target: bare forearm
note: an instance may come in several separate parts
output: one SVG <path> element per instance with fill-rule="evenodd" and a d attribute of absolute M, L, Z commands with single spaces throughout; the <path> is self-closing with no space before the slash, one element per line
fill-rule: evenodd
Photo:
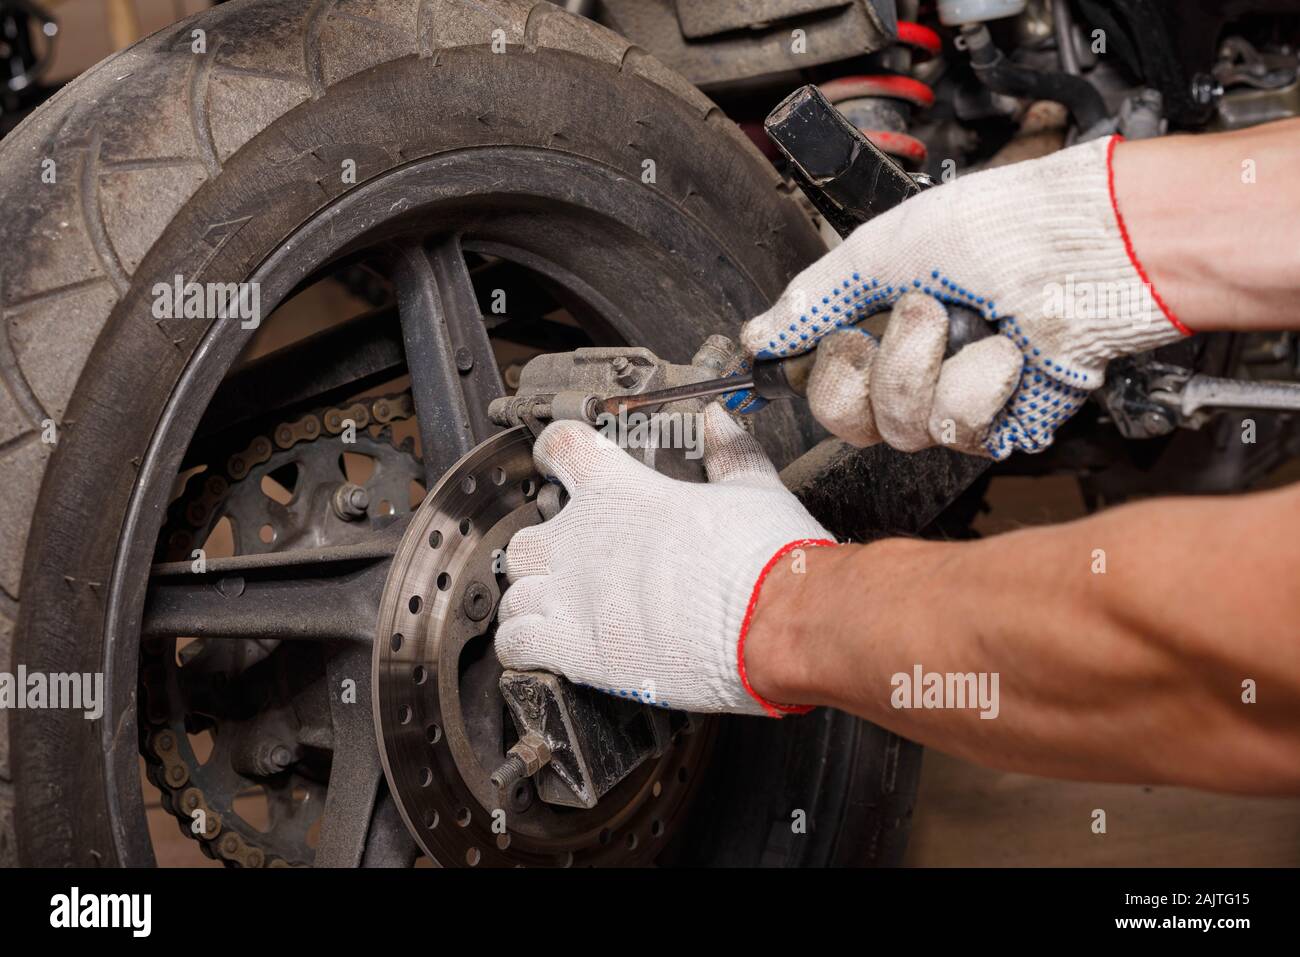
<path fill-rule="evenodd" d="M 1300 313 L 1294 305 L 1300 290 L 1300 249 L 1295 240 L 1295 224 L 1300 216 L 1300 180 L 1293 175 L 1296 155 L 1300 153 L 1300 120 L 1288 120 L 1233 133 L 1198 136 L 1176 136 L 1119 144 L 1114 155 L 1115 197 L 1135 251 L 1154 288 L 1181 321 L 1193 331 L 1300 328 Z"/>
<path fill-rule="evenodd" d="M 1300 645 L 1294 640 L 1300 549 L 1294 533 L 1300 496 L 1290 490 L 1235 500 L 1175 500 L 1131 506 L 1068 525 L 1022 531 L 974 543 L 941 543 L 897 540 L 809 552 L 804 575 L 779 565 L 764 585 L 745 653 L 755 688 L 770 699 L 839 706 L 928 745 L 993 766 L 1082 779 L 1179 783 L 1232 791 L 1290 791 L 1300 788 Z M 916 667 L 924 674 L 997 674 L 996 718 L 980 718 L 991 708 L 898 707 L 900 684 L 912 685 Z M 1243 680 L 1259 685 L 1258 704 L 1243 703 Z"/>

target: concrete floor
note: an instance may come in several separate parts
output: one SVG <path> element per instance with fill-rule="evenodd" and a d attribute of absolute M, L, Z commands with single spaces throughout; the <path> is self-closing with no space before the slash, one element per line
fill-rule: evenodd
<path fill-rule="evenodd" d="M 905 862 L 910 866 L 1113 866 L 1292 867 L 1300 865 L 1300 800 L 1213 795 L 1184 789 L 1064 782 L 981 768 L 937 752 L 927 750 L 913 831 Z M 1099 808 L 1106 810 L 1107 834 L 1091 833 L 1092 811 Z"/>
<path fill-rule="evenodd" d="M 1210 794 L 1177 788 L 1090 784 L 1055 780 L 986 769 L 929 749 L 925 754 L 919 798 L 906 864 L 919 866 L 1300 866 L 1300 799 L 1264 799 Z M 1073 480 L 1004 478 L 993 481 L 987 498 L 992 509 L 975 524 L 983 534 L 996 534 L 1018 527 L 1070 520 L 1085 513 Z M 1092 811 L 1098 808 L 1106 810 L 1107 834 L 1092 833 Z M 1299 475 L 1279 476 L 1294 481 Z"/>

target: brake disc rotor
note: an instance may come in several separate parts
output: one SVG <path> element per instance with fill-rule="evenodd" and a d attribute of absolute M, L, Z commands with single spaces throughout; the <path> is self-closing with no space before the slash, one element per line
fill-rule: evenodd
<path fill-rule="evenodd" d="M 501 796 L 488 779 L 516 738 L 497 685 L 502 670 L 492 649 L 496 607 L 505 584 L 502 555 L 514 531 L 542 521 L 535 498 L 543 480 L 532 465 L 532 434 L 524 426 L 495 435 L 472 450 L 445 475 L 416 511 L 395 557 L 382 598 L 372 669 L 375 724 L 385 774 L 411 835 L 436 862 L 446 865 L 549 865 L 638 863 L 658 855 L 693 797 L 694 780 L 712 743 L 713 724 L 694 716 L 676 742 L 659 757 L 647 761 L 587 811 L 542 803 L 528 778 Z"/>

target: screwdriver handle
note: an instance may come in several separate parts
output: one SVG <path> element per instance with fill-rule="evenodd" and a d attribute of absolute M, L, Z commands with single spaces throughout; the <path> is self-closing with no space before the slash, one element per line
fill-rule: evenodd
<path fill-rule="evenodd" d="M 753 391 L 764 400 L 806 396 L 808 380 L 816 360 L 817 351 L 815 347 L 808 352 L 779 360 L 760 360 L 753 363 L 751 373 L 754 385 Z M 973 310 L 959 306 L 948 306 L 949 332 L 945 358 L 951 357 L 967 344 L 995 334 L 994 327 Z"/>
<path fill-rule="evenodd" d="M 779 360 L 760 360 L 753 363 L 751 373 L 754 384 L 753 392 L 765 399 L 801 397 L 806 394 L 808 381 L 816 360 L 816 348 L 799 355 Z"/>

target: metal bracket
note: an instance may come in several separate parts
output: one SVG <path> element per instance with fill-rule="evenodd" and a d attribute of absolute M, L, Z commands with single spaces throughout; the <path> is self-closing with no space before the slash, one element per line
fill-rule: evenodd
<path fill-rule="evenodd" d="M 661 754 L 670 742 L 669 711 L 572 684 L 551 673 L 506 670 L 498 683 L 522 742 L 529 742 L 530 753 L 539 757 L 524 773 L 534 772 L 538 797 L 550 804 L 589 808 L 647 759 Z"/>

